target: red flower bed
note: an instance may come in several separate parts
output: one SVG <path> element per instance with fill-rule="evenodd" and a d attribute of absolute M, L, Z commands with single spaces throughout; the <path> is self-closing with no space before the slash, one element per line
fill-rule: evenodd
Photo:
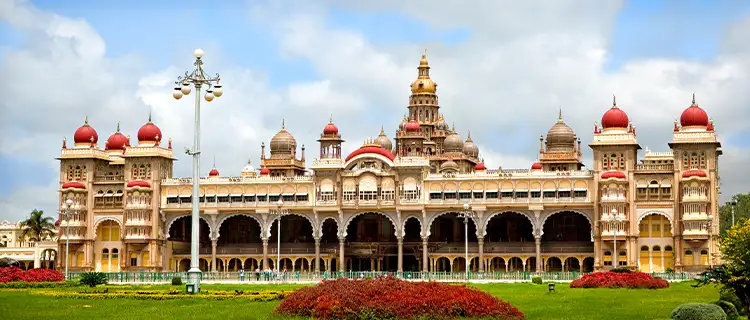
<path fill-rule="evenodd" d="M 0 283 L 15 282 L 58 282 L 64 280 L 64 276 L 59 272 L 55 270 L 45 269 L 32 269 L 25 271 L 16 267 L 5 267 L 0 269 Z"/>
<path fill-rule="evenodd" d="M 573 288 L 621 288 L 644 289 L 655 289 L 668 288 L 669 284 L 666 280 L 659 278 L 655 278 L 646 273 L 638 272 L 616 273 L 618 272 L 595 272 L 584 276 L 571 282 L 570 287 Z"/>
<path fill-rule="evenodd" d="M 342 319 L 379 318 L 406 319 L 423 318 L 442 319 L 460 317 L 465 317 L 520 320 L 525 318 L 524 314 L 510 304 L 481 291 L 462 286 L 431 282 L 411 282 L 388 278 L 383 279 L 348 280 L 344 279 L 323 282 L 313 287 L 302 288 L 287 296 L 277 308 L 274 313 L 290 316 L 312 317 L 318 319 Z"/>

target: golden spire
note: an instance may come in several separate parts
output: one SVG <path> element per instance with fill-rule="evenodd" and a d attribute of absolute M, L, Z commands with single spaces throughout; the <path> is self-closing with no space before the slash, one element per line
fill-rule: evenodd
<path fill-rule="evenodd" d="M 84 126 L 88 126 L 89 124 L 88 120 L 88 116 L 85 116 L 84 122 Z"/>
<path fill-rule="evenodd" d="M 148 123 L 152 123 L 152 116 L 151 111 L 150 109 L 148 119 Z"/>
<path fill-rule="evenodd" d="M 558 122 L 563 122 L 562 113 L 562 109 L 563 108 L 559 107 L 559 115 Z"/>
<path fill-rule="evenodd" d="M 280 129 L 285 130 L 285 120 L 286 119 L 282 118 L 282 128 Z"/>
<path fill-rule="evenodd" d="M 691 106 L 697 106 L 695 98 L 695 93 L 693 93 L 692 96 L 692 102 Z"/>
<path fill-rule="evenodd" d="M 120 131 L 120 123 L 118 120 L 117 125 L 117 127 L 116 132 L 119 133 Z"/>
<path fill-rule="evenodd" d="M 428 61 L 426 57 L 427 53 L 426 48 L 425 51 L 421 58 L 418 68 L 418 77 L 411 85 L 411 90 L 413 94 L 422 93 L 426 93 L 433 94 L 436 92 L 436 88 L 437 84 L 430 79 L 429 72 L 430 67 Z"/>
<path fill-rule="evenodd" d="M 613 94 L 613 101 L 612 108 L 617 108 L 616 100 L 616 96 L 617 95 Z"/>
<path fill-rule="evenodd" d="M 385 136 L 384 127 L 381 123 L 381 127 L 380 134 L 378 135 L 382 136 Z"/>

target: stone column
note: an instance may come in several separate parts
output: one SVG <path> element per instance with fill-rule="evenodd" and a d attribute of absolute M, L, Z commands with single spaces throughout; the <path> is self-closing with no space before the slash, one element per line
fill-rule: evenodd
<path fill-rule="evenodd" d="M 267 239 L 262 239 L 263 245 L 263 255 L 262 259 L 263 269 L 270 268 L 269 264 L 268 255 L 268 244 L 269 240 L 266 238 Z"/>
<path fill-rule="evenodd" d="M 212 249 L 211 254 L 211 264 L 210 262 L 212 272 L 217 272 L 216 264 L 216 255 L 217 243 L 217 239 L 212 239 L 211 242 Z"/>
<path fill-rule="evenodd" d="M 315 238 L 315 260 L 314 271 L 316 272 L 320 272 L 321 261 L 320 260 L 320 245 L 321 239 L 319 238 Z"/>
<path fill-rule="evenodd" d="M 602 251 L 601 247 L 602 243 L 602 238 L 597 236 L 595 236 L 594 243 L 594 270 L 597 271 L 601 269 L 603 264 L 601 256 L 602 256 Z"/>
<path fill-rule="evenodd" d="M 397 237 L 398 247 L 398 254 L 397 271 L 399 272 L 403 272 L 403 237 L 399 237 L 398 239 Z"/>
<path fill-rule="evenodd" d="M 426 238 L 422 238 L 422 254 L 423 272 L 428 272 L 429 270 L 428 248 L 428 238 L 424 237 Z"/>
<path fill-rule="evenodd" d="M 535 243 L 536 263 L 536 272 L 540 272 L 542 271 L 541 250 L 541 237 L 535 237 Z"/>
<path fill-rule="evenodd" d="M 479 265 L 478 266 L 478 271 L 480 272 L 484 272 L 484 239 L 482 238 L 478 238 L 478 252 L 479 256 L 478 260 Z"/>
<path fill-rule="evenodd" d="M 342 272 L 346 271 L 344 254 L 345 244 L 345 238 L 339 238 L 339 260 L 338 262 L 339 266 L 338 270 Z"/>

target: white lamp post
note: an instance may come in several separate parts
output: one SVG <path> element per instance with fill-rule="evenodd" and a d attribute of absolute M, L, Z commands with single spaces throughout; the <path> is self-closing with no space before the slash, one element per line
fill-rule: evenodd
<path fill-rule="evenodd" d="M 468 225 L 469 219 L 474 219 L 476 215 L 474 211 L 472 211 L 469 204 L 463 204 L 463 211 L 458 213 L 458 217 L 464 219 L 465 229 L 465 260 L 466 264 L 465 268 L 466 274 L 466 280 L 468 283 L 469 277 L 470 262 L 468 254 Z"/>
<path fill-rule="evenodd" d="M 200 114 L 201 88 L 206 85 L 207 89 L 204 98 L 207 102 L 211 102 L 216 97 L 222 96 L 223 90 L 219 82 L 220 78 L 218 74 L 214 77 L 209 76 L 203 69 L 203 60 L 204 52 L 200 49 L 196 49 L 193 54 L 196 59 L 194 63 L 195 69 L 178 78 L 175 82 L 175 87 L 173 93 L 174 99 L 179 99 L 191 93 L 191 85 L 195 87 L 195 106 L 194 141 L 192 150 L 186 150 L 186 154 L 191 155 L 193 161 L 192 194 L 191 237 L 191 253 L 190 268 L 188 272 L 188 278 L 194 285 L 194 292 L 200 292 L 200 284 L 201 272 L 199 266 L 199 231 L 200 223 L 199 194 L 200 174 L 199 170 L 200 150 Z"/>
<path fill-rule="evenodd" d="M 277 271 L 281 272 L 280 263 L 280 254 L 281 232 L 281 218 L 289 213 L 288 209 L 283 208 L 283 201 L 280 195 L 280 197 L 276 204 L 278 209 L 271 211 L 271 214 L 277 216 L 277 260 L 276 267 Z"/>
<path fill-rule="evenodd" d="M 713 217 L 710 213 L 707 216 L 707 221 L 706 228 L 708 235 L 709 240 L 708 255 L 708 259 L 709 267 L 712 267 L 713 262 L 712 251 L 712 233 Z"/>
<path fill-rule="evenodd" d="M 731 212 L 731 226 L 734 226 L 735 224 L 735 206 L 737 205 L 737 201 L 732 200 L 728 202 Z"/>
<path fill-rule="evenodd" d="M 613 268 L 619 268 L 618 261 L 617 240 L 617 236 L 618 224 L 623 220 L 618 215 L 618 211 L 613 208 L 610 213 L 609 221 L 607 221 L 613 231 Z"/>
<path fill-rule="evenodd" d="M 68 273 L 69 257 L 68 258 L 69 250 L 69 221 L 71 220 L 73 212 L 72 208 L 73 202 L 71 199 L 67 199 L 64 204 L 64 206 L 60 212 L 60 214 L 65 222 L 65 238 L 66 242 L 65 253 L 65 279 L 68 280 L 69 272 Z"/>

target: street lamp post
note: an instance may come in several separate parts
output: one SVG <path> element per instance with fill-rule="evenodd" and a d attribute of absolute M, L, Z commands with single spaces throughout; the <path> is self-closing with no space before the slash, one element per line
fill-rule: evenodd
<path fill-rule="evenodd" d="M 709 240 L 708 255 L 708 259 L 709 266 L 711 269 L 713 260 L 712 253 L 712 231 L 713 219 L 713 215 L 709 214 L 708 213 L 707 218 L 706 228 L 708 235 Z"/>
<path fill-rule="evenodd" d="M 73 202 L 71 199 L 67 199 L 64 204 L 66 204 L 60 212 L 60 214 L 65 222 L 66 226 L 65 227 L 65 237 L 66 241 L 65 252 L 65 279 L 68 280 L 69 278 L 68 265 L 69 267 L 69 260 L 68 256 L 69 252 L 69 221 L 71 220 L 73 211 L 72 208 Z"/>
<path fill-rule="evenodd" d="M 173 95 L 174 99 L 179 99 L 191 93 L 191 85 L 195 87 L 194 141 L 192 150 L 186 149 L 186 154 L 192 156 L 193 164 L 192 188 L 191 243 L 191 253 L 190 268 L 188 272 L 188 278 L 194 285 L 194 292 L 200 292 L 200 284 L 201 272 L 199 268 L 199 229 L 200 225 L 199 210 L 199 194 L 200 174 L 199 170 L 200 150 L 200 112 L 201 90 L 204 85 L 207 89 L 204 98 L 207 102 L 211 102 L 216 97 L 222 96 L 223 90 L 219 82 L 220 78 L 218 74 L 214 77 L 209 76 L 203 69 L 203 60 L 204 52 L 200 49 L 196 49 L 193 54 L 196 59 L 194 63 L 195 69 L 189 72 L 185 72 L 184 76 L 179 76 L 175 84 Z"/>
<path fill-rule="evenodd" d="M 458 217 L 463 218 L 465 226 L 465 258 L 466 266 L 465 264 L 466 278 L 467 283 L 469 279 L 470 260 L 468 254 L 468 225 L 469 219 L 475 219 L 475 212 L 471 210 L 470 205 L 465 203 L 463 206 L 463 211 L 458 213 Z"/>
<path fill-rule="evenodd" d="M 734 226 L 735 224 L 735 207 L 737 204 L 737 202 L 733 200 L 731 201 L 728 202 L 728 203 L 730 207 L 731 217 L 731 225 Z"/>
<path fill-rule="evenodd" d="M 278 209 L 271 211 L 271 214 L 277 216 L 278 223 L 277 224 L 277 257 L 276 268 L 279 273 L 282 269 L 279 267 L 280 261 L 280 254 L 281 232 L 281 218 L 289 213 L 288 209 L 283 208 L 283 201 L 281 197 L 280 197 L 276 204 Z"/>
<path fill-rule="evenodd" d="M 617 210 L 613 208 L 610 213 L 609 221 L 608 222 L 613 231 L 613 268 L 619 268 L 618 262 L 617 239 L 617 235 L 618 223 L 623 220 L 619 218 Z"/>

